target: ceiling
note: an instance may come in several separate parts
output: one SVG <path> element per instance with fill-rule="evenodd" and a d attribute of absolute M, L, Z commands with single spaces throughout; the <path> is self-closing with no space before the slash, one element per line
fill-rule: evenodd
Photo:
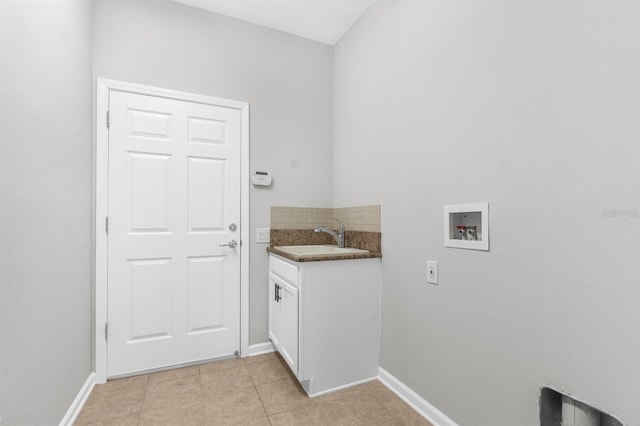
<path fill-rule="evenodd" d="M 174 0 L 174 1 L 238 19 L 330 45 L 335 45 L 348 30 L 360 17 L 375 0 Z"/>

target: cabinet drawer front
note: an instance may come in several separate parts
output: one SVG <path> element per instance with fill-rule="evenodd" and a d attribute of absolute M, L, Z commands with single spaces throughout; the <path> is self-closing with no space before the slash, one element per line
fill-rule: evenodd
<path fill-rule="evenodd" d="M 298 267 L 295 265 L 280 259 L 272 254 L 270 257 L 270 271 L 280 277 L 286 280 L 292 284 L 296 286 L 298 285 Z"/>

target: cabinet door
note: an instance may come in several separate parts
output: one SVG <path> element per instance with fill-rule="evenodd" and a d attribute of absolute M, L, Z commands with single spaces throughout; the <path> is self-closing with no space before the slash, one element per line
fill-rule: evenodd
<path fill-rule="evenodd" d="M 298 308 L 299 304 L 298 297 L 298 289 L 283 280 L 277 283 L 280 287 L 279 294 L 282 299 L 280 301 L 281 316 L 280 343 L 281 344 L 280 353 L 296 376 L 298 375 L 298 339 L 299 321 Z"/>
<path fill-rule="evenodd" d="M 282 291 L 278 289 L 279 285 L 276 281 L 273 276 L 270 275 L 269 280 L 269 338 L 279 352 L 282 350 L 281 336 L 282 324 L 282 301 L 277 297 Z"/>

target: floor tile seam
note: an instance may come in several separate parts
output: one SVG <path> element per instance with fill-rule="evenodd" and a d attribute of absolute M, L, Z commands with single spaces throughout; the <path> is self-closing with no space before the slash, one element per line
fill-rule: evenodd
<path fill-rule="evenodd" d="M 201 371 L 199 375 L 201 379 L 203 375 L 211 375 L 226 371 L 243 368 L 249 373 L 250 373 L 249 369 L 244 365 L 239 365 L 241 366 L 236 366 L 222 369 L 216 370 L 209 372 L 202 373 Z"/>
<path fill-rule="evenodd" d="M 274 425 L 273 424 L 270 417 L 274 416 L 290 411 L 296 411 L 294 410 L 284 410 L 271 413 L 269 411 L 259 391 L 258 390 L 258 386 L 262 386 L 267 384 L 261 384 L 263 385 L 254 386 L 255 390 L 262 405 L 263 409 L 270 424 L 270 425 Z M 279 381 L 290 380 L 290 379 L 286 378 L 288 379 L 283 379 Z M 273 383 L 275 382 L 270 382 Z"/>
<path fill-rule="evenodd" d="M 279 411 L 268 415 L 270 416 L 268 417 L 273 417 L 281 415 L 288 413 L 291 413 L 295 417 L 294 413 L 298 412 L 302 412 L 306 410 L 308 410 L 312 408 L 317 408 L 319 404 L 312 403 L 312 405 L 302 406 L 296 406 L 295 408 L 286 410 Z"/>
<path fill-rule="evenodd" d="M 147 410 L 144 409 L 144 403 L 147 399 L 147 395 L 151 400 L 154 396 L 149 393 L 149 385 L 152 383 L 159 383 L 164 382 L 170 380 L 181 379 L 185 377 L 192 377 L 190 376 L 184 376 L 182 377 L 174 377 L 173 379 L 161 380 L 154 382 L 150 382 L 147 378 L 147 386 L 145 387 L 144 394 L 142 397 L 142 401 L 140 404 L 140 409 L 139 413 L 142 413 L 144 411 L 152 411 L 158 408 L 154 408 Z M 202 393 L 200 377 L 198 377 L 198 389 L 200 394 Z M 161 397 L 164 395 L 154 395 L 157 397 Z M 138 414 L 138 418 L 140 417 Z"/>
<path fill-rule="evenodd" d="M 256 387 L 275 383 L 279 381 L 286 380 L 284 379 L 290 378 L 288 377 L 286 378 L 278 378 L 271 380 L 270 380 L 263 382 L 256 383 L 254 382 Z"/>
<path fill-rule="evenodd" d="M 205 374 L 210 374 L 214 373 L 228 370 L 236 368 L 239 368 L 236 366 L 228 366 L 230 367 L 218 368 L 214 369 L 211 371 L 203 372 L 201 368 L 199 371 L 199 373 L 200 375 Z"/>
<path fill-rule="evenodd" d="M 139 401 L 128 399 L 119 399 L 115 401 L 111 400 L 107 396 L 107 398 L 98 397 L 99 399 L 89 404 L 86 404 L 82 407 L 89 409 L 94 408 L 94 407 L 98 409 L 102 412 L 108 410 L 109 405 L 115 405 L 119 407 L 125 406 L 126 407 L 131 407 L 135 406 L 139 404 L 141 406 L 144 400 L 144 395 Z"/>
<path fill-rule="evenodd" d="M 391 409 L 383 404 L 378 404 L 379 410 L 382 410 L 376 413 L 382 423 L 377 424 L 384 424 L 389 422 L 394 419 L 399 419 L 409 415 L 409 412 L 399 412 L 395 410 Z M 357 414 L 362 414 L 366 413 L 369 409 L 363 409 L 359 410 L 355 410 Z M 410 406 L 406 406 L 412 410 Z"/>
<path fill-rule="evenodd" d="M 200 392 L 200 396 L 205 399 L 219 397 L 223 395 L 227 395 L 231 393 L 236 392 L 245 391 L 253 388 L 257 393 L 257 389 L 252 385 L 248 385 L 242 386 L 232 388 L 222 389 L 215 389 L 211 390 L 203 389 Z"/>
<path fill-rule="evenodd" d="M 150 381 L 148 382 L 147 387 L 149 384 L 156 383 L 160 383 L 165 382 L 169 380 L 181 379 L 198 375 L 200 375 L 199 371 L 198 373 L 175 377 L 169 377 L 165 379 Z"/>
<path fill-rule="evenodd" d="M 240 389 L 244 389 L 256 386 L 251 375 L 247 369 L 247 373 L 249 376 L 250 381 L 251 379 L 251 384 L 243 385 L 235 387 L 226 387 L 225 389 L 221 389 L 216 391 L 216 388 L 210 389 L 207 388 L 203 385 L 202 376 L 201 374 L 199 382 L 200 388 L 200 395 L 205 397 L 205 394 L 215 394 L 238 390 Z"/>
<path fill-rule="evenodd" d="M 245 385 L 234 387 L 217 388 L 210 389 L 204 388 L 201 382 L 200 386 L 200 390 L 199 397 L 206 399 L 210 397 L 214 397 L 231 393 L 238 391 L 242 391 L 253 388 L 255 392 L 259 395 L 255 385 L 253 383 Z"/>
<path fill-rule="evenodd" d="M 271 361 L 275 359 L 277 359 L 277 352 L 270 352 L 268 353 L 255 356 L 249 356 L 241 359 L 245 365 L 251 365 L 258 364 Z M 256 360 L 259 358 L 265 358 L 262 360 Z"/>
<path fill-rule="evenodd" d="M 257 361 L 257 362 L 253 359 L 255 359 L 255 357 L 248 356 L 250 357 L 241 358 L 242 361 L 244 365 L 250 365 L 252 364 L 264 362 L 265 361 Z M 250 360 L 254 360 L 255 361 L 250 362 L 248 361 Z"/>
<path fill-rule="evenodd" d="M 262 402 L 262 397 L 261 399 L 260 394 L 258 391 L 258 397 L 259 395 L 261 401 L 263 404 L 264 409 L 267 414 L 267 417 L 271 418 L 269 417 L 280 415 L 286 413 L 291 413 L 302 410 L 307 408 L 309 407 L 301 406 L 297 405 L 295 408 L 276 411 L 270 413 L 264 405 L 264 402 Z M 316 404 L 312 402 L 312 406 Z"/>
<path fill-rule="evenodd" d="M 259 386 L 268 384 L 283 380 L 289 378 L 293 378 L 288 375 L 286 377 L 272 378 L 267 378 L 267 381 L 261 382 L 257 382 L 252 373 L 249 371 L 250 376 L 255 386 Z"/>
<path fill-rule="evenodd" d="M 243 360 L 243 358 L 237 357 L 233 357 L 231 358 L 227 358 L 209 361 L 210 362 L 205 362 L 197 364 L 198 367 L 204 367 L 212 365 L 221 366 L 219 365 L 234 364 L 241 363 Z"/>
<path fill-rule="evenodd" d="M 253 389 L 254 394 L 258 397 L 258 398 L 260 402 L 264 415 L 264 418 L 267 418 L 267 420 L 271 426 L 271 422 L 269 419 L 269 415 L 266 408 L 264 403 L 261 397 L 259 392 L 258 391 L 254 384 Z M 252 420 L 257 420 L 263 417 L 259 417 L 255 419 Z"/>
<path fill-rule="evenodd" d="M 255 366 L 268 363 L 271 362 L 273 362 L 273 358 L 271 358 L 261 361 L 249 363 L 244 362 L 244 365 L 248 370 L 250 366 Z"/>
<path fill-rule="evenodd" d="M 268 423 L 269 421 L 269 425 L 273 426 L 273 422 L 272 422 L 270 417 L 272 416 L 268 415 L 266 416 Z M 265 412 L 266 414 L 266 409 Z"/>
<path fill-rule="evenodd" d="M 102 411 L 106 411 L 115 407 L 120 407 L 128 409 L 137 408 L 140 412 L 142 409 L 142 405 L 144 401 L 144 396 L 140 397 L 132 398 L 108 399 L 100 400 L 89 405 L 85 405 L 84 408 Z"/>
<path fill-rule="evenodd" d="M 268 383 L 264 383 L 257 385 L 256 384 L 256 388 L 261 387 L 268 385 L 274 384 L 275 383 L 284 381 L 288 380 L 293 381 L 294 379 L 288 376 L 289 377 L 282 378 Z"/>
<path fill-rule="evenodd" d="M 254 379 L 253 375 L 252 375 L 250 370 L 247 367 L 247 370 L 249 374 L 250 379 L 253 384 L 253 385 L 255 389 L 257 394 L 257 385 L 255 380 Z"/>
<path fill-rule="evenodd" d="M 144 402 L 146 401 L 147 397 L 148 390 L 149 386 L 149 380 L 147 377 L 147 382 L 145 387 L 145 391 L 143 395 L 142 400 L 140 411 L 141 414 L 144 410 Z M 140 420 L 140 414 L 138 417 L 138 424 Z M 148 396 L 151 397 L 151 395 Z"/>
<path fill-rule="evenodd" d="M 90 394 L 92 396 L 103 399 L 104 396 L 106 398 L 114 394 L 119 394 L 123 392 L 129 391 L 138 387 L 142 387 L 146 388 L 147 382 L 144 383 L 136 384 L 132 386 L 126 386 L 121 388 L 111 389 L 98 389 L 94 388 Z M 102 386 L 101 384 L 96 386 Z"/>
<path fill-rule="evenodd" d="M 289 378 L 289 374 L 286 378 L 279 378 L 272 380 L 267 381 L 265 382 L 257 383 L 251 370 L 247 365 L 246 367 L 248 372 L 250 376 L 252 381 L 256 387 L 259 386 L 272 383 L 283 380 L 287 378 Z M 271 361 L 270 358 L 269 360 L 263 361 L 257 363 L 249 364 L 252 365 L 257 365 L 267 363 Z"/>
<path fill-rule="evenodd" d="M 138 423 L 140 416 L 142 412 L 142 402 L 134 405 L 139 405 L 137 410 L 129 413 L 123 414 L 120 412 L 115 413 L 111 410 L 100 409 L 96 416 L 90 416 L 88 422 L 86 421 L 82 423 L 74 423 L 74 425 L 77 424 L 78 426 L 85 425 L 101 424 L 106 421 L 108 422 L 123 416 L 135 416 Z"/>

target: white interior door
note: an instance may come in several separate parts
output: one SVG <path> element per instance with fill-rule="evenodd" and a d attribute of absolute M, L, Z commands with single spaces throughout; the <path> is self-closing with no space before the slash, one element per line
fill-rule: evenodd
<path fill-rule="evenodd" d="M 231 355 L 240 349 L 240 188 L 241 112 L 233 108 L 112 90 L 109 94 L 108 239 L 108 306 L 107 376 L 111 377 L 189 362 Z"/>

